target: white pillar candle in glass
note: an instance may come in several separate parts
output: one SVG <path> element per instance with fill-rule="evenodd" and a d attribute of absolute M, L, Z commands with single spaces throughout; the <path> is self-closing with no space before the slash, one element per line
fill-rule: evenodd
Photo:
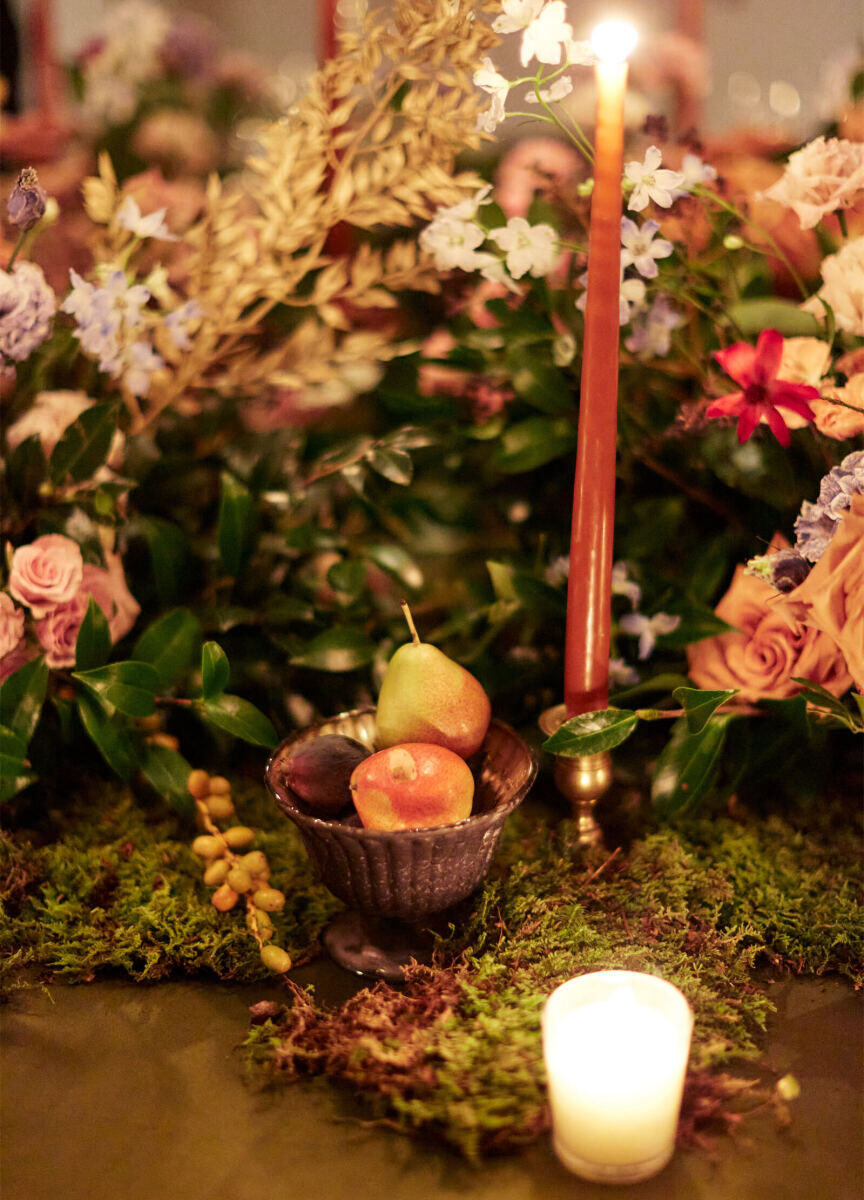
<path fill-rule="evenodd" d="M 659 1172 L 672 1157 L 692 1030 L 693 1014 L 681 991 L 660 978 L 641 973 L 625 971 L 592 972 L 563 983 L 547 998 L 541 1019 L 555 1152 L 565 1167 L 586 1179 L 613 1183 L 637 1182 Z"/>

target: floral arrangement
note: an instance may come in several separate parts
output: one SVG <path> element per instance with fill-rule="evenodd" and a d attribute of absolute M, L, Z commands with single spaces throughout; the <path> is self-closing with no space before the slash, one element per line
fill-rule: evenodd
<path fill-rule="evenodd" d="M 130 782 L 141 778 L 188 811 L 190 762 L 228 757 L 238 739 L 266 748 L 286 729 L 373 698 L 398 632 L 403 594 L 435 640 L 482 678 L 499 713 L 523 725 L 559 699 L 572 468 L 576 434 L 592 145 L 567 105 L 571 76 L 591 62 L 556 0 L 507 0 L 502 4 L 399 3 L 392 22 L 372 13 L 284 118 L 264 128 L 242 175 L 224 182 L 211 175 L 200 213 L 178 226 L 170 199 L 154 208 L 104 153 L 85 187 L 89 260 L 59 295 L 28 256 L 51 212 L 36 176 L 24 170 L 6 208 L 17 249 L 0 277 L 0 352 L 4 374 L 3 575 L 0 596 L 0 705 L 5 801 L 57 767 L 57 744 Z M 643 722 L 656 806 L 665 813 L 754 786 L 792 757 L 864 730 L 861 584 L 864 398 L 864 154 L 838 131 L 793 152 L 756 196 L 742 184 L 742 163 L 670 141 L 660 121 L 632 134 L 622 212 L 621 365 L 612 706 L 605 715 L 562 730 L 570 753 L 615 746 Z M 493 132 L 517 95 L 557 136 L 495 155 Z M 525 78 L 506 81 L 490 57 L 501 36 L 518 36 Z M 92 103 L 107 90 L 109 38 L 81 68 Z M 164 63 L 169 27 L 138 5 L 152 26 L 153 63 Z M 661 746 L 653 734 L 672 720 L 672 737 Z"/>

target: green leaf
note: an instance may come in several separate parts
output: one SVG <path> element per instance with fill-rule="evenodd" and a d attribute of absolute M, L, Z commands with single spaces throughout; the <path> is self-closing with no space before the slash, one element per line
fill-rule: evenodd
<path fill-rule="evenodd" d="M 661 673 L 615 693 L 616 701 L 628 700 L 641 695 L 659 692 L 671 694 L 676 687 L 688 685 L 688 677 L 677 673 Z"/>
<path fill-rule="evenodd" d="M 356 559 L 342 559 L 328 569 L 326 578 L 331 587 L 337 592 L 346 594 L 348 597 L 355 598 L 362 592 L 366 579 L 366 566 L 363 562 Z"/>
<path fill-rule="evenodd" d="M 667 818 L 686 811 L 692 811 L 712 785 L 726 736 L 727 725 L 732 716 L 725 714 L 712 717 L 699 733 L 692 734 L 688 732 L 686 720 L 682 719 L 675 723 L 670 739 L 658 758 L 653 779 L 651 793 L 655 809 L 661 817 Z"/>
<path fill-rule="evenodd" d="M 313 639 L 300 650 L 292 655 L 290 661 L 292 665 L 311 668 L 329 672 L 347 672 L 358 668 L 372 661 L 376 648 L 374 643 L 361 631 L 353 628 L 336 626 Z"/>
<path fill-rule="evenodd" d="M 252 744 L 272 749 L 278 743 L 278 736 L 269 719 L 251 703 L 240 697 L 222 693 L 218 698 L 195 702 L 196 707 L 203 711 L 208 720 L 221 729 Z"/>
<path fill-rule="evenodd" d="M 91 595 L 89 599 L 87 611 L 77 635 L 75 665 L 77 670 L 87 670 L 101 666 L 107 661 L 111 648 L 111 639 L 108 622 L 102 610 Z"/>
<path fill-rule="evenodd" d="M 487 561 L 486 565 L 489 572 L 494 592 L 498 600 L 509 601 L 517 601 L 524 609 L 537 615 L 563 618 L 566 612 L 566 593 L 556 588 L 526 571 L 521 571 L 509 564 Z"/>
<path fill-rule="evenodd" d="M 0 723 L 9 728 L 28 745 L 38 725 L 47 692 L 49 673 L 43 657 L 41 656 L 23 665 L 0 685 Z"/>
<path fill-rule="evenodd" d="M 416 562 L 408 552 L 398 545 L 381 544 L 364 547 L 364 553 L 366 557 L 405 586 L 414 590 L 418 590 L 423 587 L 424 581 L 423 574 Z"/>
<path fill-rule="evenodd" d="M 182 581 L 187 559 L 187 548 L 185 536 L 178 526 L 161 518 L 141 517 L 134 522 L 131 530 L 141 535 L 147 543 L 157 594 L 162 605 L 167 607 L 176 603 L 180 595 Z"/>
<path fill-rule="evenodd" d="M 150 663 L 156 670 L 162 690 L 169 687 L 190 670 L 197 659 L 201 640 L 201 629 L 197 618 L 188 608 L 178 608 L 168 612 L 149 625 L 138 638 L 132 652 L 132 658 L 137 661 Z"/>
<path fill-rule="evenodd" d="M 95 404 L 83 411 L 73 423 L 67 427 L 51 454 L 49 465 L 51 478 L 57 484 L 63 484 L 70 478 L 74 481 L 89 480 L 107 458 L 116 429 L 117 419 L 117 407 L 111 403 Z"/>
<path fill-rule="evenodd" d="M 542 744 L 542 750 L 567 757 L 575 757 L 607 751 L 624 742 L 632 733 L 638 723 L 638 718 L 635 713 L 615 708 L 608 708 L 576 716 L 564 722 L 553 735 Z"/>
<path fill-rule="evenodd" d="M 126 725 L 115 716 L 108 713 L 97 698 L 86 691 L 80 691 L 77 696 L 77 707 L 84 728 L 107 764 L 125 783 L 130 781 L 139 765 L 135 748 Z"/>
<path fill-rule="evenodd" d="M 737 694 L 740 689 L 705 690 L 688 687 L 679 687 L 674 690 L 673 695 L 685 711 L 685 720 L 690 734 L 698 734 L 702 730 L 717 708 Z"/>
<path fill-rule="evenodd" d="M 376 447 L 368 454 L 367 459 L 371 467 L 379 474 L 393 483 L 403 486 L 409 485 L 413 478 L 413 461 L 408 453 L 401 449 Z"/>
<path fill-rule="evenodd" d="M 856 715 L 851 712 L 841 701 L 825 688 L 817 683 L 806 678 L 792 677 L 793 682 L 803 685 L 800 695 L 811 705 L 822 712 L 827 712 L 837 722 L 855 732 L 861 732 L 863 727 L 859 723 Z"/>
<path fill-rule="evenodd" d="M 522 345 L 514 347 L 507 355 L 510 380 L 516 393 L 542 412 L 553 416 L 567 412 L 575 413 L 575 404 L 572 388 L 561 371 L 543 358 L 536 347 Z"/>
<path fill-rule="evenodd" d="M 192 768 L 186 759 L 178 752 L 167 747 L 147 744 L 141 763 L 141 770 L 158 794 L 169 799 L 176 811 L 185 816 L 191 816 L 195 810 L 194 803 L 187 787 L 188 778 Z"/>
<path fill-rule="evenodd" d="M 85 686 L 106 706 L 131 717 L 143 717 L 151 715 L 155 710 L 155 695 L 159 689 L 159 677 L 152 664 L 127 660 L 92 670 L 72 672 L 73 678 Z"/>
<path fill-rule="evenodd" d="M 253 497 L 247 488 L 231 474 L 223 472 L 221 478 L 221 491 L 217 535 L 220 557 L 228 573 L 233 576 L 237 576 L 251 553 L 255 542 L 257 513 Z"/>
<path fill-rule="evenodd" d="M 15 731 L 5 726 L 0 726 L 0 803 L 5 802 L 31 783 L 35 781 L 37 777 L 26 760 L 27 746 Z"/>
<path fill-rule="evenodd" d="M 202 692 L 205 699 L 215 699 L 223 693 L 229 681 L 230 673 L 229 659 L 217 642 L 207 641 L 202 648 L 201 664 L 202 680 Z"/>
<path fill-rule="evenodd" d="M 745 336 L 754 337 L 764 330 L 770 328 L 776 329 L 785 336 L 811 336 L 820 338 L 824 332 L 820 323 L 812 314 L 802 311 L 796 303 L 773 298 L 744 299 L 730 306 L 728 312 L 731 319 Z"/>
<path fill-rule="evenodd" d="M 562 418 L 533 417 L 510 426 L 505 432 L 491 458 L 492 467 L 506 474 L 515 474 L 532 470 L 573 451 L 577 442 L 576 422 Z"/>
<path fill-rule="evenodd" d="M 20 442 L 8 456 L 7 465 L 7 475 L 10 492 L 17 502 L 24 508 L 34 505 L 38 499 L 39 486 L 46 480 L 48 470 L 47 461 L 38 435 L 33 435 Z"/>
<path fill-rule="evenodd" d="M 720 618 L 709 608 L 694 605 L 690 603 L 674 611 L 681 619 L 674 630 L 658 636 L 657 645 L 661 648 L 681 647 L 708 638 L 731 632 L 736 632 L 736 628 Z"/>

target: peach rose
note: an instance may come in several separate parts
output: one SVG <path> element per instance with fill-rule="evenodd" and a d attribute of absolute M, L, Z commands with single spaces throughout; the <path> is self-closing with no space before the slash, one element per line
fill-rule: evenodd
<path fill-rule="evenodd" d="M 827 547 L 803 583 L 776 601 L 776 608 L 793 622 L 802 622 L 810 629 L 830 638 L 840 648 L 851 676 L 859 691 L 864 691 L 864 495 L 856 494 Z"/>
<path fill-rule="evenodd" d="M 785 170 L 779 181 L 764 193 L 764 197 L 773 200 L 794 211 L 798 217 L 802 229 L 812 229 L 826 214 L 851 207 L 864 199 L 864 144 L 847 140 L 820 136 L 790 156 Z"/>
<path fill-rule="evenodd" d="M 825 311 L 819 298 L 823 300 L 832 308 L 838 328 L 853 335 L 864 336 L 864 235 L 845 243 L 837 253 L 829 255 L 822 261 L 821 270 L 823 284 L 816 296 L 812 297 L 801 306 L 804 310 L 812 313 L 822 322 L 825 318 Z"/>
<path fill-rule="evenodd" d="M 851 377 L 843 388 L 828 388 L 823 393 L 823 398 L 812 402 L 811 407 L 814 413 L 814 423 L 817 429 L 826 436 L 839 440 L 846 440 L 864 434 L 864 374 L 859 373 Z M 842 404 L 831 402 L 838 399 Z"/>
<path fill-rule="evenodd" d="M 800 685 L 791 682 L 793 677 L 804 677 L 820 684 L 835 695 L 842 695 L 851 685 L 852 679 L 837 644 L 826 632 L 788 619 L 788 614 L 780 611 L 771 602 L 777 595 L 770 585 L 748 574 L 739 565 L 728 590 L 715 609 L 717 616 L 736 627 L 736 631 L 718 635 L 687 647 L 690 677 L 698 687 L 710 689 L 739 688 L 742 700 L 754 702 L 764 699 L 787 699 L 800 691 Z M 789 545 L 779 534 L 772 543 L 774 550 Z"/>
<path fill-rule="evenodd" d="M 6 592 L 1 592 L 0 597 L 0 659 L 11 653 L 19 644 L 23 636 L 24 630 L 24 611 L 16 607 L 12 599 Z"/>
<path fill-rule="evenodd" d="M 49 534 L 37 538 L 33 543 L 17 548 L 13 555 L 8 586 L 10 594 L 23 605 L 28 606 L 36 620 L 45 617 L 51 610 L 72 600 L 79 589 L 83 576 L 83 560 L 79 546 L 71 539 L 59 534 Z"/>

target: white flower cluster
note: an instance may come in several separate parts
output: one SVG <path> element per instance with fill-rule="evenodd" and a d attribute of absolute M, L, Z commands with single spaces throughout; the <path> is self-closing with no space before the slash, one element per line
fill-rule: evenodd
<path fill-rule="evenodd" d="M 22 362 L 49 336 L 57 306 L 55 296 L 40 267 L 27 261 L 15 265 L 11 271 L 0 271 L 0 370 L 8 370 L 10 360 Z"/>
<path fill-rule="evenodd" d="M 572 27 L 566 20 L 567 11 L 564 0 L 502 0 L 502 14 L 493 21 L 493 29 L 501 34 L 521 33 L 520 58 L 523 68 L 533 61 L 563 69 L 577 64 L 586 65 L 595 61 L 589 43 L 574 41 Z M 478 118 L 478 129 L 491 133 L 506 116 L 506 100 L 511 84 L 494 66 L 489 57 L 483 59 L 473 78 L 475 85 L 492 96 L 492 104 Z M 572 80 L 564 75 L 552 80 L 549 87 L 539 90 L 540 99 L 546 103 L 552 103 L 562 99 L 572 91 Z M 537 103 L 537 94 L 533 88 L 524 96 L 528 103 Z"/>
<path fill-rule="evenodd" d="M 140 84 L 158 76 L 162 69 L 160 52 L 171 26 L 171 17 L 165 9 L 146 0 L 123 0 L 107 13 L 94 41 L 92 52 L 86 54 L 82 66 L 84 116 L 87 121 L 98 127 L 124 123 L 134 116 Z"/>
<path fill-rule="evenodd" d="M 156 314 L 145 309 L 153 294 L 148 286 L 131 282 L 124 271 L 118 268 L 104 270 L 101 284 L 92 284 L 70 269 L 72 288 L 60 308 L 75 319 L 76 327 L 74 334 L 87 354 L 97 359 L 100 369 L 122 383 L 136 397 L 147 395 L 152 374 L 165 364 L 153 348 L 148 336 Z M 179 350 L 189 348 L 188 326 L 202 314 L 196 301 L 190 301 L 165 317 L 163 321 Z"/>
<path fill-rule="evenodd" d="M 419 235 L 422 249 L 433 256 L 437 269 L 444 271 L 459 269 L 467 272 L 478 271 L 486 279 L 503 284 L 513 290 L 518 290 L 514 282 L 527 274 L 540 277 L 550 274 L 559 257 L 560 249 L 557 232 L 548 224 L 532 225 L 522 217 L 511 217 L 504 226 L 486 229 L 476 219 L 480 206 L 489 202 L 490 187 L 486 186 L 469 199 L 451 207 L 439 209 L 432 221 Z M 482 247 L 490 242 L 497 247 L 498 253 Z"/>

